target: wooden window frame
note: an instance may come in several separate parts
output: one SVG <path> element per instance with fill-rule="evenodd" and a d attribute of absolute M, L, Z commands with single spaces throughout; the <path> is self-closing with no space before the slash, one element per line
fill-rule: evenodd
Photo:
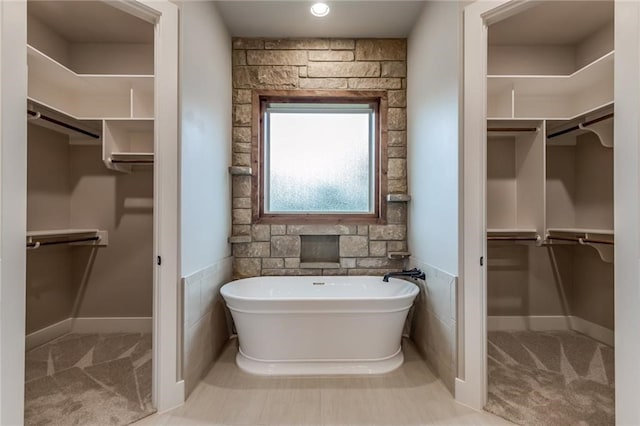
<path fill-rule="evenodd" d="M 387 163 L 387 112 L 388 108 L 386 91 L 347 91 L 319 90 L 253 90 L 252 102 L 252 219 L 252 223 L 287 224 L 386 224 Z M 373 213 L 353 214 L 345 214 L 333 213 L 326 214 L 308 213 L 287 213 L 281 214 L 264 212 L 264 175 L 263 171 L 264 147 L 264 110 L 266 105 L 271 102 L 294 103 L 369 103 L 376 105 L 374 131 L 374 140 L 375 157 Z"/>

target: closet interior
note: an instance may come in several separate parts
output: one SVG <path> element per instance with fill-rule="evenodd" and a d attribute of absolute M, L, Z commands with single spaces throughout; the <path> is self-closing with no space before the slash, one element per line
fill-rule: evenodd
<path fill-rule="evenodd" d="M 27 322 L 25 424 L 45 423 L 127 424 L 153 412 L 151 400 L 151 324 L 153 295 L 154 189 L 154 26 L 105 2 L 28 1 L 27 51 L 28 55 L 27 146 Z"/>
<path fill-rule="evenodd" d="M 489 395 L 487 409 L 518 423 L 553 423 L 561 413 L 565 423 L 577 423 L 593 416 L 612 424 L 614 409 L 613 395 L 614 263 L 613 201 L 614 1 L 549 1 L 533 3 L 518 13 L 488 27 L 486 196 Z M 524 384 L 514 388 L 515 380 Z"/>

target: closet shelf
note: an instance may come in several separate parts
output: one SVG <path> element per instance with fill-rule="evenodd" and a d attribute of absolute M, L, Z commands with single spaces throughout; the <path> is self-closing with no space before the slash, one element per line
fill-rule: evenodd
<path fill-rule="evenodd" d="M 487 241 L 531 241 L 540 242 L 541 238 L 537 231 L 534 229 L 487 229 Z"/>
<path fill-rule="evenodd" d="M 110 158 L 110 162 L 114 164 L 131 165 L 153 165 L 154 161 L 154 153 L 138 152 L 112 152 Z"/>
<path fill-rule="evenodd" d="M 548 228 L 546 233 L 550 236 L 558 236 L 556 237 L 566 236 L 580 238 L 586 238 L 589 236 L 594 238 L 603 239 L 613 242 L 614 231 L 610 229 L 603 229 L 581 228 Z"/>
<path fill-rule="evenodd" d="M 56 107 L 33 96 L 27 96 L 28 105 L 34 104 L 38 106 L 38 108 L 43 108 L 49 111 L 53 111 L 66 117 L 69 117 L 70 120 L 86 123 L 99 123 L 103 121 L 111 121 L 134 122 L 147 121 L 153 124 L 155 118 L 151 117 L 132 117 L 128 116 L 122 117 L 117 117 L 91 116 L 93 117 L 85 116 L 81 117 L 69 112 Z M 99 124 L 92 126 L 97 128 L 100 128 Z"/>
<path fill-rule="evenodd" d="M 30 249 L 36 249 L 44 246 L 68 244 L 71 245 L 94 246 L 108 246 L 108 232 L 96 229 L 57 229 L 55 230 L 50 230 L 28 231 L 26 237 L 26 246 Z"/>
<path fill-rule="evenodd" d="M 613 77 L 614 71 L 614 52 L 611 51 L 572 74 L 566 75 L 487 75 L 487 99 L 488 115 L 492 117 L 512 118 L 517 117 L 534 119 L 557 118 L 573 117 L 613 101 L 614 95 Z"/>
<path fill-rule="evenodd" d="M 103 122 L 104 126 L 103 161 L 107 168 L 127 173 L 132 171 L 133 166 L 153 165 L 154 161 L 154 121 L 150 120 L 107 120 Z"/>
<path fill-rule="evenodd" d="M 534 234 L 537 232 L 535 229 L 527 228 L 487 228 L 487 234 L 497 235 L 504 234 L 524 234 L 522 235 L 530 234 Z"/>
<path fill-rule="evenodd" d="M 28 98 L 27 103 L 27 118 L 29 123 L 44 127 L 69 136 L 69 142 L 72 144 L 84 144 L 99 145 L 101 142 L 101 122 L 98 120 L 80 120 L 68 114 L 32 99 Z"/>
<path fill-rule="evenodd" d="M 606 79 L 613 75 L 614 65 L 614 52 L 612 51 L 573 73 L 569 75 L 487 75 L 488 93 L 497 93 L 514 90 L 517 95 L 532 95 L 539 96 L 543 95 L 554 96 L 560 96 L 573 94 L 589 90 L 595 81 L 601 81 Z"/>
<path fill-rule="evenodd" d="M 489 119 L 487 122 L 487 133 L 491 136 L 514 137 L 529 133 L 536 133 L 540 131 L 540 120 L 503 119 Z"/>
<path fill-rule="evenodd" d="M 613 109 L 614 101 L 609 101 L 595 107 L 593 107 L 574 115 L 564 117 L 538 116 L 507 117 L 495 116 L 487 117 L 488 122 L 498 121 L 516 123 L 521 123 L 527 121 L 540 121 L 545 120 L 549 123 L 558 122 L 567 122 L 577 120 L 594 114 L 604 110 Z"/>
<path fill-rule="evenodd" d="M 27 45 L 28 63 L 29 71 L 39 75 L 45 76 L 48 83 L 54 86 L 67 90 L 96 94 L 108 94 L 116 90 L 129 90 L 133 88 L 145 91 L 152 91 L 154 75 L 132 75 L 110 74 L 78 74 L 30 45 Z"/>
<path fill-rule="evenodd" d="M 29 84 L 28 93 L 30 97 L 47 104 L 52 105 L 68 114 L 83 118 L 89 118 L 96 115 L 96 109 L 103 112 L 99 116 L 120 116 L 126 112 L 129 116 L 140 115 L 146 115 L 145 111 L 141 114 L 134 114 L 133 106 L 139 107 L 138 102 L 142 99 L 151 99 L 154 91 L 154 75 L 88 74 L 78 74 L 32 46 L 27 45 L 28 74 Z M 99 105 L 98 107 L 89 105 Z"/>

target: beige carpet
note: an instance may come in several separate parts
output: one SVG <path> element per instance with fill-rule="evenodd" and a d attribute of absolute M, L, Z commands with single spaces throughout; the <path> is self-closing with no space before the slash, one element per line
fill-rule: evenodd
<path fill-rule="evenodd" d="M 536 332 L 524 331 L 520 332 L 490 332 L 488 344 L 488 400 L 485 410 L 522 425 L 610 425 L 615 424 L 614 411 L 614 349 L 583 335 L 569 331 Z"/>
<path fill-rule="evenodd" d="M 26 353 L 25 425 L 124 425 L 129 424 L 154 412 L 151 402 L 151 334 L 131 334 L 70 334 Z"/>

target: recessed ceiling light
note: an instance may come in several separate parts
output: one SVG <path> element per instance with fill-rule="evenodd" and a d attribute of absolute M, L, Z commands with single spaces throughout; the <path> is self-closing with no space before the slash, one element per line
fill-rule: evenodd
<path fill-rule="evenodd" d="M 317 17 L 323 17 L 329 14 L 330 9 L 328 5 L 324 3 L 320 2 L 319 2 L 312 5 L 310 10 L 312 15 L 316 16 Z"/>

